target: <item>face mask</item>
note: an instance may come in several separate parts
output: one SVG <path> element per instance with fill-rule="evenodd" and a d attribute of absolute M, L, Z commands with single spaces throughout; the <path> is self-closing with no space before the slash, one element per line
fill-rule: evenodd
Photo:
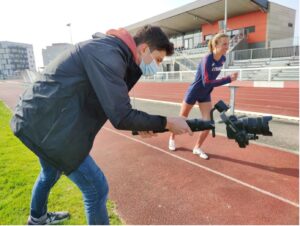
<path fill-rule="evenodd" d="M 153 58 L 151 54 L 150 52 L 150 54 L 152 58 L 152 60 L 150 64 L 147 64 L 145 63 L 143 57 L 142 60 L 139 66 L 142 71 L 143 75 L 152 75 L 156 74 L 158 70 L 158 66 L 156 62 Z"/>

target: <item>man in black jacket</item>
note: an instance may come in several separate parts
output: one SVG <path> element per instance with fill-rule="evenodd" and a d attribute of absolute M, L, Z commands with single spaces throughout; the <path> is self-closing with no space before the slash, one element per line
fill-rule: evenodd
<path fill-rule="evenodd" d="M 16 136 L 31 150 L 40 158 L 41 171 L 32 191 L 31 208 L 28 224 L 55 224 L 69 217 L 68 212 L 47 212 L 47 203 L 49 192 L 62 173 L 66 174 L 79 188 L 83 194 L 88 224 L 109 224 L 106 207 L 106 202 L 108 191 L 108 186 L 104 175 L 89 154 L 92 147 L 95 136 L 108 119 L 116 129 L 140 131 L 142 137 L 151 137 L 154 130 L 168 129 L 175 134 L 192 133 L 184 119 L 154 115 L 150 115 L 144 112 L 132 109 L 128 92 L 138 80 L 142 74 L 156 74 L 158 66 L 165 57 L 173 54 L 173 45 L 159 27 L 153 27 L 148 25 L 139 30 L 133 38 L 125 29 L 109 30 L 106 35 L 77 44 L 73 49 L 69 50 L 56 59 L 44 70 L 42 78 L 26 90 L 16 108 L 11 124 L 12 129 Z"/>

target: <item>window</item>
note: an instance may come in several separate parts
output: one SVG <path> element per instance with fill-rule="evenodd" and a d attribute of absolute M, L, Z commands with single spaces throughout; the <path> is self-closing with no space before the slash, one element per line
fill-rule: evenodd
<path fill-rule="evenodd" d="M 200 44 L 202 40 L 201 41 L 202 35 L 199 31 L 196 31 L 194 34 L 194 47 L 196 47 Z"/>
<path fill-rule="evenodd" d="M 179 36 L 178 38 L 177 36 L 177 48 L 182 48 L 183 46 L 183 36 Z"/>
<path fill-rule="evenodd" d="M 255 26 L 250 26 L 252 27 L 246 27 L 245 29 L 245 33 L 248 34 L 254 32 L 255 32 Z"/>
<path fill-rule="evenodd" d="M 220 20 L 218 21 L 219 29 L 220 30 L 224 30 L 225 28 L 225 21 L 224 20 Z"/>
<path fill-rule="evenodd" d="M 291 28 L 293 27 L 293 23 L 288 23 L 288 27 L 292 27 Z"/>

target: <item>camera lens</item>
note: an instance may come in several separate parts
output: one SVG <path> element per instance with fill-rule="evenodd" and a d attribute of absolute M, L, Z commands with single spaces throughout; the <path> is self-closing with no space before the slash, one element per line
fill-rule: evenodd
<path fill-rule="evenodd" d="M 271 119 L 272 121 L 272 116 L 262 116 L 264 117 L 252 118 L 246 118 L 240 119 L 245 129 L 248 133 L 259 134 L 261 134 L 265 136 L 272 136 L 272 132 L 270 132 L 268 123 Z"/>

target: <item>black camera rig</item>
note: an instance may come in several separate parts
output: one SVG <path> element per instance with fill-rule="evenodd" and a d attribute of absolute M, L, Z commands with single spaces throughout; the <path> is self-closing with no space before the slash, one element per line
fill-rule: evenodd
<path fill-rule="evenodd" d="M 225 113 L 230 108 L 221 100 L 216 103 L 210 112 L 210 116 L 211 120 L 209 121 L 199 119 L 195 119 L 185 120 L 193 132 L 201 131 L 206 130 L 212 130 L 212 136 L 215 137 L 215 123 L 213 114 L 216 109 L 220 114 L 221 119 L 226 125 L 226 130 L 228 139 L 234 139 L 238 144 L 240 148 L 244 148 L 249 144 L 249 140 L 254 140 L 258 139 L 258 135 L 260 134 L 264 136 L 272 136 L 272 132 L 270 132 L 268 122 L 272 120 L 272 116 L 266 116 L 254 118 L 250 118 L 246 117 L 240 118 L 234 115 L 228 117 Z M 161 133 L 169 130 L 165 129 L 163 130 L 158 130 L 152 131 L 155 133 Z M 133 131 L 132 134 L 134 135 L 138 135 L 138 131 Z"/>
<path fill-rule="evenodd" d="M 254 118 L 250 118 L 246 117 L 240 118 L 234 115 L 228 117 L 225 113 L 230 108 L 221 100 L 216 103 L 213 109 L 211 109 L 210 114 L 211 119 L 214 123 L 213 113 L 216 109 L 220 114 L 221 119 L 226 125 L 226 130 L 228 139 L 234 139 L 238 144 L 240 148 L 244 148 L 249 144 L 249 140 L 255 140 L 259 138 L 257 135 L 260 134 L 264 136 L 272 136 L 272 132 L 270 132 L 268 122 L 272 120 L 272 116 L 266 116 Z M 212 136 L 215 137 L 215 128 L 212 128 Z"/>

